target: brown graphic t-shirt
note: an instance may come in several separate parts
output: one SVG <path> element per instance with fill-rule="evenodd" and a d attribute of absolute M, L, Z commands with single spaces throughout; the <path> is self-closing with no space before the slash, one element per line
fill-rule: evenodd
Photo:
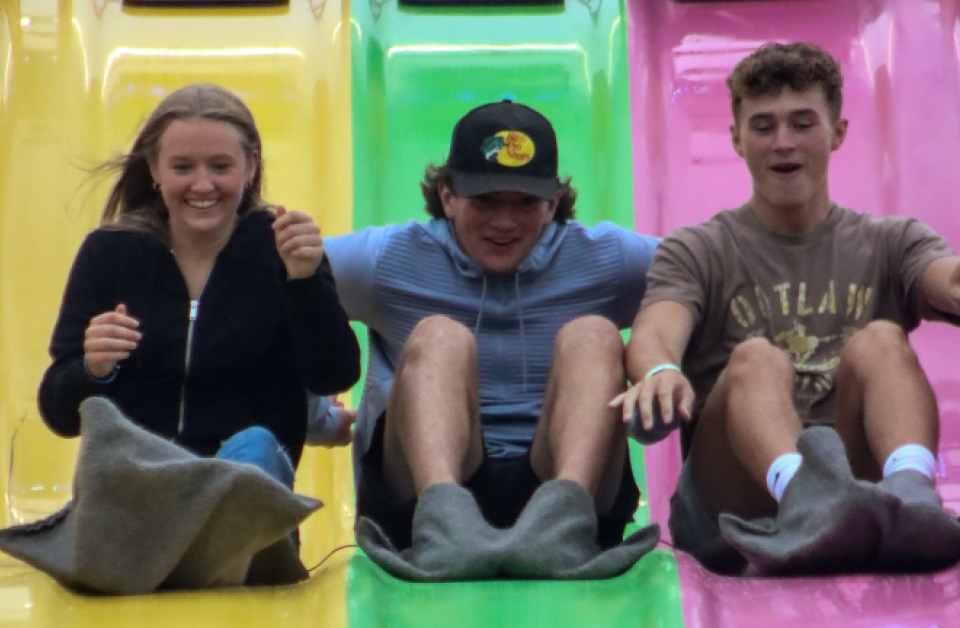
<path fill-rule="evenodd" d="M 916 328 L 922 318 L 938 318 L 921 293 L 921 277 L 928 264 L 939 257 L 954 255 L 945 241 L 916 219 L 900 217 L 877 218 L 835 206 L 828 217 L 810 233 L 789 236 L 768 230 L 747 207 L 720 213 L 704 224 L 678 229 L 660 244 L 650 269 L 643 306 L 660 301 L 677 301 L 693 315 L 694 329 L 682 366 L 697 395 L 696 416 L 737 344 L 752 337 L 763 337 L 788 353 L 796 368 L 796 408 L 805 425 L 833 423 L 834 399 L 833 390 L 841 348 L 848 337 L 874 320 L 885 319 L 897 323 L 908 332 Z"/>

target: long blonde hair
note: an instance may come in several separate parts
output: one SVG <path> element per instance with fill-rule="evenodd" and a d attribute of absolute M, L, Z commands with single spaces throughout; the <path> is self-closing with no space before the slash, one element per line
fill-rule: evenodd
<path fill-rule="evenodd" d="M 106 162 L 99 167 L 97 171 L 120 172 L 117 180 L 111 189 L 101 215 L 100 225 L 110 228 L 152 233 L 169 243 L 168 213 L 159 191 L 155 188 L 149 165 L 158 158 L 160 138 L 173 121 L 200 118 L 228 123 L 239 131 L 246 158 L 256 159 L 255 172 L 250 185 L 245 190 L 238 209 L 240 219 L 252 211 L 268 209 L 261 195 L 262 177 L 262 142 L 252 114 L 243 101 L 231 92 L 217 85 L 206 83 L 197 83 L 178 89 L 163 99 L 151 114 L 128 153 Z"/>

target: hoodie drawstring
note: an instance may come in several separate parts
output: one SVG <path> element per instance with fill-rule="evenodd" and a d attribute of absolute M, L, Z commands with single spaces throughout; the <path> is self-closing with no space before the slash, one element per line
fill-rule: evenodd
<path fill-rule="evenodd" d="M 515 290 L 519 322 L 520 334 L 521 357 L 522 363 L 523 387 L 523 392 L 527 393 L 527 367 L 525 351 L 524 330 L 524 319 L 522 310 L 519 280 L 519 272 L 515 272 Z"/>
<path fill-rule="evenodd" d="M 484 274 L 482 278 L 483 279 L 480 305 L 474 329 L 474 338 L 478 337 L 478 334 L 481 324 L 487 291 L 487 276 Z"/>
<path fill-rule="evenodd" d="M 527 393 L 527 364 L 525 348 L 525 332 L 520 290 L 520 276 L 518 271 L 514 275 L 514 283 L 517 307 L 517 313 L 519 321 L 521 355 L 523 386 L 523 392 Z M 474 336 L 478 338 L 487 294 L 488 280 L 486 273 L 482 277 L 482 284 L 480 304 L 473 332 Z"/>

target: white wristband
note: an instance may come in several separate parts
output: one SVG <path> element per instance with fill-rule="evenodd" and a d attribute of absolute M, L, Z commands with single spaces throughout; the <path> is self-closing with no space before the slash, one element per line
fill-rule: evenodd
<path fill-rule="evenodd" d="M 642 379 L 646 379 L 662 371 L 667 370 L 673 370 L 682 373 L 680 367 L 674 364 L 670 363 L 665 363 L 654 367 L 647 372 Z"/>

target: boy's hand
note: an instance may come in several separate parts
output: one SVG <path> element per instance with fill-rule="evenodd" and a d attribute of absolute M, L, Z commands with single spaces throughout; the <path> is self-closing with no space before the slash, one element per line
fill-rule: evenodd
<path fill-rule="evenodd" d="M 632 420 L 635 407 L 639 407 L 642 429 L 651 430 L 654 426 L 654 403 L 658 405 L 663 423 L 669 425 L 673 423 L 675 413 L 685 421 L 689 421 L 692 414 L 692 407 L 695 396 L 693 389 L 686 377 L 677 370 L 665 369 L 641 380 L 613 399 L 609 404 L 610 408 L 621 407 L 623 423 L 628 423 Z"/>

